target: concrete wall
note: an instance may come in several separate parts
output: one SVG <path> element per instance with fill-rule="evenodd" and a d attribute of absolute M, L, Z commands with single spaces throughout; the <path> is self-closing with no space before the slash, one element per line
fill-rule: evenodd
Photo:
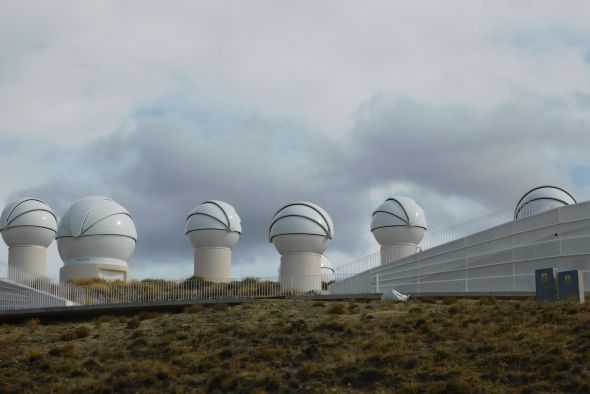
<path fill-rule="evenodd" d="M 587 284 L 590 279 L 590 201 L 551 210 L 532 216 L 503 224 L 424 251 L 389 264 L 382 265 L 331 286 L 329 291 L 334 294 L 342 294 L 352 288 L 363 287 L 370 275 L 371 292 L 382 292 L 393 288 L 404 293 L 530 293 L 535 291 L 534 271 L 539 268 L 555 267 L 561 270 L 577 269 L 583 272 Z"/>
<path fill-rule="evenodd" d="M 375 287 L 371 282 L 372 275 L 370 270 L 361 273 L 350 277 L 345 279 L 337 279 L 336 283 L 330 285 L 328 289 L 330 294 L 368 294 L 376 291 L 372 289 Z"/>

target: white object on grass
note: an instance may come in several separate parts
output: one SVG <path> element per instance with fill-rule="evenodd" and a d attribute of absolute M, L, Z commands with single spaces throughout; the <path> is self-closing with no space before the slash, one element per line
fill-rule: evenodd
<path fill-rule="evenodd" d="M 405 295 L 399 292 L 394 289 L 391 289 L 385 292 L 384 292 L 381 298 L 381 301 L 406 301 L 410 297 L 407 295 Z"/>

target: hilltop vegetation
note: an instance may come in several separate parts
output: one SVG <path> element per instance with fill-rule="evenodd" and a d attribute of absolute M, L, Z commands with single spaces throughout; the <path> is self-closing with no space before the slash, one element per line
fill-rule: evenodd
<path fill-rule="evenodd" d="M 404 303 L 280 300 L 260 301 L 229 307 L 222 304 L 206 307 L 195 305 L 178 314 L 143 312 L 133 316 L 103 316 L 87 321 L 50 323 L 33 320 L 18 324 L 0 325 L 0 392 L 71 392 L 86 393 L 121 392 L 378 392 L 427 393 L 524 392 L 590 392 L 590 307 L 571 304 L 540 305 L 533 301 L 459 300 L 449 298 L 444 300 L 425 299 Z"/>

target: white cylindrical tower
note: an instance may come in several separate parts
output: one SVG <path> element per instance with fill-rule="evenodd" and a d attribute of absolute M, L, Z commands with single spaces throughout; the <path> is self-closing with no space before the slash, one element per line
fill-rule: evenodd
<path fill-rule="evenodd" d="M 58 250 L 64 264 L 60 271 L 60 282 L 67 282 L 75 279 L 90 278 L 130 281 L 130 270 L 127 264 L 133 254 L 137 239 L 136 228 L 128 211 L 110 198 L 93 196 L 80 199 L 73 204 L 59 221 L 57 236 Z"/>
<path fill-rule="evenodd" d="M 9 249 L 8 265 L 15 275 L 18 270 L 40 276 L 46 276 L 47 248 L 55 238 L 57 223 L 56 217 L 50 207 L 41 200 L 33 198 L 21 198 L 7 205 L 4 209 L 0 218 L 0 232 Z"/>
<path fill-rule="evenodd" d="M 577 202 L 571 194 L 565 190 L 554 186 L 540 186 L 530 190 L 521 197 L 516 206 L 514 215 L 514 219 L 519 219 L 534 215 L 548 210 L 567 205 L 576 204 Z"/>
<path fill-rule="evenodd" d="M 273 243 L 281 256 L 281 262 L 279 270 L 281 286 L 285 289 L 304 291 L 321 290 L 321 258 L 334 234 L 334 228 L 331 218 L 321 207 L 309 202 L 294 202 L 283 207 L 273 217 L 269 230 L 269 241 Z"/>
<path fill-rule="evenodd" d="M 240 218 L 234 208 L 230 204 L 220 201 L 213 200 L 204 202 L 193 209 L 186 220 L 185 234 L 195 249 L 194 256 L 194 275 L 201 277 L 208 281 L 219 282 L 229 282 L 231 277 L 231 249 L 237 242 L 242 231 Z"/>
<path fill-rule="evenodd" d="M 376 240 L 381 246 L 381 264 L 387 264 L 413 254 L 417 252 L 418 245 L 424 237 L 427 227 L 425 216 L 423 210 L 413 199 L 406 197 L 396 197 L 385 200 L 373 213 L 371 224 L 371 230 Z"/>

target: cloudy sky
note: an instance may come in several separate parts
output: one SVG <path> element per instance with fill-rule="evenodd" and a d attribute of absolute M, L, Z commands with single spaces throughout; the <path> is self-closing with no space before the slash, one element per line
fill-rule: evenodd
<path fill-rule="evenodd" d="M 74 200 L 87 195 L 109 195 L 130 210 L 141 236 L 131 265 L 137 278 L 154 277 L 180 278 L 192 274 L 192 249 L 184 237 L 184 218 L 197 203 L 216 198 L 233 204 L 242 218 L 244 233 L 234 251 L 233 275 L 276 275 L 279 259 L 266 237 L 269 220 L 280 205 L 297 200 L 309 200 L 323 206 L 333 218 L 337 232 L 327 254 L 336 265 L 378 249 L 368 230 L 372 209 L 388 196 L 407 194 L 423 206 L 432 231 L 514 205 L 524 191 L 539 184 L 555 184 L 571 191 L 580 200 L 590 200 L 590 6 L 589 2 L 323 1 L 125 1 L 79 2 L 0 0 L 0 206 L 21 195 L 45 199 L 60 216 Z M 54 243 L 50 249 L 49 274 L 56 277 L 61 263 Z M 0 260 L 6 260 L 6 247 L 0 246 Z"/>

